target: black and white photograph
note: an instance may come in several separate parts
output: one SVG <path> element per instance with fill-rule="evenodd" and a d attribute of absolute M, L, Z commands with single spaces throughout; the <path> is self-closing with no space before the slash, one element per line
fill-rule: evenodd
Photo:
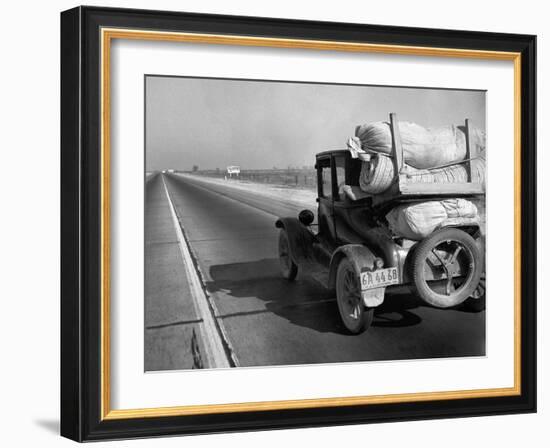
<path fill-rule="evenodd" d="M 162 371 L 474 357 L 486 356 L 486 239 L 485 183 L 488 146 L 485 91 L 420 87 L 293 82 L 274 80 L 188 77 L 153 74 L 145 75 L 144 272 L 144 371 Z"/>

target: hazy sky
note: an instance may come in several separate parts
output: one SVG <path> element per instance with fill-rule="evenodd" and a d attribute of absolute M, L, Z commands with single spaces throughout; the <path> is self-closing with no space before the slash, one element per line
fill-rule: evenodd
<path fill-rule="evenodd" d="M 172 169 L 190 170 L 196 164 L 202 169 L 224 168 L 228 165 L 239 165 L 244 169 L 313 165 L 315 154 L 323 150 L 345 148 L 346 139 L 353 135 L 356 125 L 372 121 L 389 120 L 389 112 L 397 112 L 399 120 L 409 120 L 425 126 L 436 126 L 452 124 L 463 124 L 465 118 L 470 118 L 475 126 L 485 128 L 485 93 L 477 91 L 462 91 L 392 87 L 353 86 L 275 82 L 158 77 L 146 77 L 146 170 Z"/>

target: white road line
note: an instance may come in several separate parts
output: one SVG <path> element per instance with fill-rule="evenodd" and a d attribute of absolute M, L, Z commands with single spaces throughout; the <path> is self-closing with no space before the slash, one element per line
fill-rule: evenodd
<path fill-rule="evenodd" d="M 203 319 L 203 324 L 199 326 L 200 331 L 206 352 L 207 368 L 228 368 L 230 365 L 221 336 L 216 325 L 215 319 L 211 312 L 208 301 L 197 273 L 195 269 L 192 257 L 178 220 L 176 212 L 166 185 L 164 175 L 162 179 L 165 191 L 169 204 L 174 226 L 176 230 L 180 251 L 182 256 L 189 284 L 192 299 L 199 317 Z"/>

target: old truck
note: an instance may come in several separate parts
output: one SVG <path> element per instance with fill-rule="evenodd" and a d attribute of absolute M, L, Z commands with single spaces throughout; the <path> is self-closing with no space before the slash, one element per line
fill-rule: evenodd
<path fill-rule="evenodd" d="M 419 242 L 393 235 L 385 218 L 388 211 L 399 204 L 459 197 L 478 199 L 484 195 L 483 186 L 469 181 L 458 184 L 408 183 L 406 176 L 402 175 L 403 157 L 396 117 L 393 113 L 390 117 L 394 143 L 392 153 L 397 176 L 391 188 L 384 194 L 372 196 L 365 195 L 352 199 L 342 191 L 342 185 L 358 189 L 362 161 L 352 158 L 348 150 L 325 151 L 316 155 L 318 207 L 316 216 L 311 210 L 304 210 L 296 217 L 280 217 L 275 224 L 279 230 L 278 252 L 282 276 L 292 282 L 300 271 L 312 276 L 335 292 L 340 316 L 346 330 L 353 334 L 364 332 L 372 324 L 375 308 L 383 303 L 387 291 L 398 286 L 408 286 L 429 305 L 441 308 L 455 307 L 468 300 L 477 308 L 484 298 L 484 250 L 479 225 L 451 226 L 440 228 Z M 466 132 L 469 125 L 466 119 Z"/>

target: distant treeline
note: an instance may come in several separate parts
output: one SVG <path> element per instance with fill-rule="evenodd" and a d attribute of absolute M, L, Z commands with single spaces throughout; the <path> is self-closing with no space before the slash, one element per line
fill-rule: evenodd
<path fill-rule="evenodd" d="M 308 188 L 316 188 L 317 183 L 316 178 L 316 170 L 312 167 L 310 168 L 298 168 L 280 169 L 276 168 L 270 169 L 242 170 L 238 175 L 234 174 L 230 176 L 225 170 L 199 170 L 194 172 L 194 174 L 203 175 L 211 177 L 245 180 L 252 182 L 288 186 Z"/>

